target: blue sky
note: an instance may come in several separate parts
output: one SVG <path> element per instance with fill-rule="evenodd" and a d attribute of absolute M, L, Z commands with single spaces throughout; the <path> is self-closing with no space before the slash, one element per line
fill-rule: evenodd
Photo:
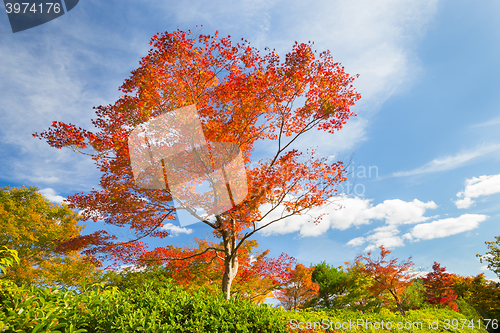
<path fill-rule="evenodd" d="M 353 158 L 350 195 L 336 200 L 346 208 L 337 211 L 329 207 L 316 210 L 330 214 L 318 225 L 307 222 L 307 217 L 295 218 L 265 230 L 256 237 L 260 250 L 271 249 L 270 255 L 276 257 L 285 252 L 307 266 L 324 260 L 337 267 L 357 255 L 384 243 L 392 252 L 391 256 L 405 259 L 412 256 L 415 265 L 429 271 L 435 260 L 455 274 L 476 275 L 484 271 L 487 278 L 496 278 L 475 256 L 487 252 L 485 243 L 500 234 L 500 80 L 500 22 L 497 18 L 500 2 L 493 0 L 479 2 L 426 0 L 416 1 L 283 1 L 112 1 L 82 0 L 71 12 L 43 25 L 13 34 L 6 14 L 0 14 L 0 157 L 0 186 L 37 186 L 46 197 L 56 202 L 71 194 L 98 188 L 100 175 L 90 159 L 66 149 L 57 150 L 30 135 L 48 128 L 56 119 L 92 130 L 93 106 L 112 104 L 119 98 L 118 88 L 148 52 L 150 38 L 158 32 L 193 29 L 202 24 L 200 32 L 212 35 L 217 29 L 221 36 L 243 37 L 262 50 L 267 46 L 284 56 L 295 42 L 314 41 L 317 51 L 329 50 L 351 75 L 361 74 L 354 84 L 363 97 L 353 109 L 359 116 L 350 119 L 344 129 L 331 136 L 314 133 L 300 142 L 300 147 L 317 147 L 320 154 L 337 158 Z M 172 236 L 152 244 L 190 245 L 195 237 L 208 237 L 211 231 L 200 222 L 184 228 L 171 224 Z M 103 224 L 89 221 L 88 232 L 104 228 Z"/>

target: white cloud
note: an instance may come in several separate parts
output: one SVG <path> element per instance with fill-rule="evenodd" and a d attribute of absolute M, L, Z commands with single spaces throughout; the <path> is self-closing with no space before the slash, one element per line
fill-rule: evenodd
<path fill-rule="evenodd" d="M 472 230 L 478 227 L 480 223 L 487 219 L 489 216 L 478 214 L 465 214 L 455 218 L 450 218 L 438 220 L 428 223 L 418 224 L 412 229 L 411 234 L 414 238 L 427 240 L 437 238 L 441 238 Z"/>
<path fill-rule="evenodd" d="M 273 48 L 283 58 L 295 41 L 301 42 L 314 41 L 314 47 L 318 52 L 330 50 L 336 61 L 340 62 L 351 75 L 361 74 L 354 84 L 363 97 L 356 105 L 354 109 L 361 117 L 349 120 L 343 129 L 327 140 L 318 139 L 317 133 L 308 135 L 306 141 L 315 143 L 320 142 L 328 153 L 352 149 L 355 144 L 366 140 L 367 119 L 391 96 L 410 87 L 420 74 L 420 61 L 414 47 L 425 33 L 430 22 L 437 11 L 437 0 L 424 0 L 411 3 L 392 0 L 361 0 L 343 1 L 319 0 L 311 4 L 300 0 L 274 1 L 246 1 L 243 8 L 236 3 L 229 3 L 216 0 L 209 2 L 194 0 L 177 3 L 174 12 L 178 20 L 185 24 L 199 23 L 201 19 L 209 24 L 204 26 L 206 33 L 212 34 L 216 28 L 221 34 L 247 38 L 256 47 L 261 50 L 265 47 Z M 165 9 L 172 13 L 172 7 L 169 3 Z"/>
<path fill-rule="evenodd" d="M 462 199 L 455 201 L 457 208 L 461 209 L 465 209 L 471 207 L 474 203 L 473 198 L 500 193 L 500 174 L 496 175 L 492 175 L 488 176 L 484 175 L 479 177 L 474 177 L 470 179 L 466 179 L 465 184 L 466 185 L 464 190 L 457 193 L 457 197 Z"/>
<path fill-rule="evenodd" d="M 79 155 L 66 149 L 60 150 L 52 148 L 45 142 L 32 137 L 32 133 L 46 130 L 54 120 L 70 122 L 87 129 L 94 130 L 90 120 L 96 116 L 91 107 L 111 103 L 119 96 L 117 88 L 128 75 L 147 49 L 148 36 L 132 47 L 130 42 L 135 41 L 137 35 L 133 34 L 128 36 L 121 30 L 108 29 L 103 33 L 103 26 L 86 21 L 87 15 L 83 11 L 78 15 L 71 15 L 71 25 L 67 21 L 68 17 L 64 16 L 49 23 L 54 31 L 58 31 L 56 39 L 52 33 L 44 33 L 49 25 L 33 28 L 25 33 L 33 33 L 33 38 L 18 38 L 18 34 L 7 36 L 0 41 L 0 57 L 2 61 L 0 65 L 0 89 L 4 92 L 0 112 L 0 140 L 3 144 L 0 148 L 4 161 L 0 174 L 0 179 L 43 187 L 63 184 L 67 188 L 88 190 L 98 184 L 98 171 L 90 157 Z"/>
<path fill-rule="evenodd" d="M 121 272 L 125 270 L 133 272 L 140 272 L 145 270 L 147 268 L 145 267 L 141 267 L 137 265 L 132 265 L 129 264 L 125 265 L 121 265 L 118 267 L 118 271 Z"/>
<path fill-rule="evenodd" d="M 54 190 L 51 188 L 44 188 L 46 189 L 39 190 L 39 193 L 46 197 L 48 200 L 54 203 L 61 204 L 66 201 L 64 197 L 61 196 L 56 194 L 55 190 Z"/>
<path fill-rule="evenodd" d="M 344 196 L 331 198 L 330 203 L 322 207 L 312 209 L 307 215 L 299 216 L 293 216 L 283 220 L 274 223 L 265 228 L 260 232 L 264 235 L 281 234 L 286 234 L 294 232 L 299 232 L 304 237 L 321 235 L 331 229 L 345 230 L 354 226 L 358 226 L 371 223 L 372 220 L 384 220 L 389 225 L 393 226 L 401 224 L 412 224 L 428 220 L 430 218 L 423 216 L 427 209 L 434 209 L 438 206 L 432 201 L 425 203 L 416 199 L 412 201 L 408 202 L 397 199 L 391 200 L 387 200 L 375 206 L 371 204 L 371 200 L 357 197 L 351 198 Z M 283 207 L 279 207 L 257 225 L 261 226 L 280 217 Z M 319 225 L 308 221 L 319 216 L 326 213 Z M 369 237 L 368 240 L 380 239 L 388 235 L 377 234 L 379 235 Z M 269 209 L 270 205 L 263 205 L 260 211 L 265 212 Z M 363 239 L 357 239 L 356 241 L 352 240 L 350 245 L 356 245 Z"/>
<path fill-rule="evenodd" d="M 397 247 L 404 246 L 404 241 L 402 237 L 398 235 L 399 231 L 396 227 L 392 226 L 383 226 L 373 230 L 374 233 L 366 238 L 367 241 L 371 243 L 370 245 L 365 248 L 365 251 L 371 251 L 383 245 L 387 248 L 393 248 Z"/>
<path fill-rule="evenodd" d="M 457 200 L 455 202 L 457 208 L 461 209 L 465 209 L 471 207 L 474 203 L 474 202 L 471 198 L 467 197 L 466 198 Z M 457 194 L 457 195 L 458 196 L 460 193 Z"/>
<path fill-rule="evenodd" d="M 366 241 L 364 237 L 358 237 L 353 239 L 348 242 L 347 241 L 347 245 L 352 246 L 359 246 L 365 243 Z"/>
<path fill-rule="evenodd" d="M 194 231 L 191 229 L 190 229 L 178 226 L 171 223 L 165 223 L 161 229 L 165 230 L 170 232 L 170 235 L 175 236 L 176 236 L 182 233 L 186 234 L 190 234 Z"/>
<path fill-rule="evenodd" d="M 464 151 L 453 156 L 448 156 L 443 158 L 439 158 L 435 159 L 420 167 L 413 170 L 396 172 L 391 175 L 394 177 L 403 177 L 435 172 L 444 171 L 455 169 L 474 159 L 498 150 L 500 148 L 500 144 L 491 144 L 493 145 L 481 146 L 472 150 Z"/>
<path fill-rule="evenodd" d="M 481 123 L 470 126 L 474 128 L 479 127 L 485 127 L 489 126 L 496 125 L 500 124 L 500 118 L 495 118 L 488 121 Z"/>

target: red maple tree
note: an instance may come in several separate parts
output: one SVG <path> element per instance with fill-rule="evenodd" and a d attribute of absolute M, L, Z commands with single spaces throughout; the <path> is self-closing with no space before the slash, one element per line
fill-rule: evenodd
<path fill-rule="evenodd" d="M 91 155 L 102 174 L 100 185 L 102 189 L 73 195 L 68 198 L 72 208 L 80 209 L 85 220 L 101 221 L 119 227 L 127 227 L 136 234 L 134 239 L 122 240 L 112 234 L 102 230 L 61 245 L 61 250 L 86 247 L 86 253 L 101 259 L 112 259 L 118 262 L 137 264 L 146 260 L 167 262 L 182 259 L 168 247 L 159 247 L 149 252 L 144 241 L 149 237 L 165 237 L 169 234 L 161 228 L 165 222 L 176 218 L 172 194 L 167 185 L 165 189 L 144 189 L 134 182 L 128 143 L 128 138 L 133 129 L 156 117 L 185 106 L 196 105 L 207 143 L 233 143 L 238 147 L 244 161 L 249 194 L 230 210 L 216 215 L 214 220 L 202 219 L 201 222 L 213 229 L 214 235 L 222 240 L 221 246 L 209 246 L 202 252 L 223 258 L 224 266 L 222 290 L 229 299 L 231 284 L 238 271 L 238 252 L 247 239 L 271 224 L 297 214 L 305 214 L 311 209 L 325 204 L 336 192 L 335 186 L 345 179 L 343 164 L 318 157 L 313 150 L 301 151 L 291 148 L 297 139 L 314 128 L 333 133 L 341 128 L 353 113 L 349 108 L 361 97 L 352 86 L 352 79 L 328 52 L 317 53 L 312 50 L 312 43 L 295 43 L 283 62 L 274 51 L 266 49 L 267 53 L 263 56 L 245 40 L 235 44 L 228 38 L 205 35 L 193 37 L 192 31 L 178 31 L 156 35 L 151 39 L 152 48 L 120 88 L 124 94 L 112 105 L 96 107 L 97 118 L 92 121 L 99 131 L 95 133 L 63 122 L 54 121 L 49 129 L 34 135 L 56 148 L 69 147 L 76 152 Z M 268 157 L 250 164 L 255 144 L 263 139 L 272 153 Z M 270 213 L 277 210 L 281 212 L 277 218 L 269 219 Z M 194 253 L 187 258 L 203 253 Z"/>
<path fill-rule="evenodd" d="M 409 270 L 413 264 L 411 257 L 406 261 L 399 264 L 397 263 L 398 259 L 386 260 L 387 255 L 392 253 L 382 245 L 380 247 L 380 257 L 375 260 L 371 258 L 372 253 L 368 252 L 366 256 L 360 255 L 355 258 L 355 264 L 357 264 L 362 274 L 371 278 L 373 283 L 368 287 L 368 291 L 375 296 L 383 296 L 388 293 L 396 303 L 397 308 L 403 316 L 405 316 L 405 312 L 401 304 L 400 296 L 404 293 L 405 289 L 413 283 L 411 274 L 409 274 Z"/>
<path fill-rule="evenodd" d="M 459 311 L 458 305 L 454 302 L 458 297 L 452 288 L 454 283 L 453 274 L 446 273 L 446 267 L 441 267 L 439 263 L 434 262 L 433 267 L 433 272 L 428 273 L 423 279 L 425 288 L 424 297 L 425 301 L 431 304 L 443 306 L 455 311 Z"/>

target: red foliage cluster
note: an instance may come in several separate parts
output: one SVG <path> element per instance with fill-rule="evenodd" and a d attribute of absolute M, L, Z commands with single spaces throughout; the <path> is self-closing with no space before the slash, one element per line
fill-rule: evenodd
<path fill-rule="evenodd" d="M 455 311 L 459 311 L 458 305 L 454 302 L 457 298 L 452 287 L 454 283 L 451 273 L 446 273 L 446 267 L 441 267 L 439 263 L 434 262 L 433 268 L 433 272 L 428 273 L 426 277 L 423 278 L 425 290 L 424 299 L 430 304 L 443 306 Z"/>

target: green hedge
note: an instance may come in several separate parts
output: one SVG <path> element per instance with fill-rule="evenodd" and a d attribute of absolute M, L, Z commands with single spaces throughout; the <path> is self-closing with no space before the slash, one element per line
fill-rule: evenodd
<path fill-rule="evenodd" d="M 227 301 L 221 297 L 212 296 L 201 293 L 191 295 L 177 287 L 167 284 L 159 288 L 147 285 L 141 289 L 119 291 L 115 288 L 106 288 L 95 286 L 80 293 L 76 291 L 33 287 L 18 287 L 0 280 L 0 332 L 89 332 L 252 332 L 400 332 L 487 332 L 477 327 L 479 323 L 484 327 L 484 322 L 477 322 L 478 318 L 467 318 L 465 314 L 443 309 L 429 309 L 409 311 L 405 317 L 384 309 L 378 313 L 364 313 L 344 310 L 292 311 L 271 308 L 268 304 L 259 306 L 246 301 L 231 300 Z M 459 323 L 458 329 L 453 329 L 453 323 Z M 474 328 L 468 327 L 473 319 Z M 464 329 L 460 328 L 465 321 Z"/>
<path fill-rule="evenodd" d="M 154 288 L 150 286 L 141 290 L 133 290 L 119 291 L 114 288 L 94 288 L 81 293 L 73 291 L 33 287 L 29 289 L 16 287 L 12 285 L 0 292 L 0 331 L 11 332 L 106 332 L 276 332 L 288 332 L 282 320 L 275 314 L 274 309 L 267 305 L 260 306 L 244 301 L 227 301 L 221 297 L 208 296 L 202 293 L 191 295 L 175 287 L 167 288 Z"/>

